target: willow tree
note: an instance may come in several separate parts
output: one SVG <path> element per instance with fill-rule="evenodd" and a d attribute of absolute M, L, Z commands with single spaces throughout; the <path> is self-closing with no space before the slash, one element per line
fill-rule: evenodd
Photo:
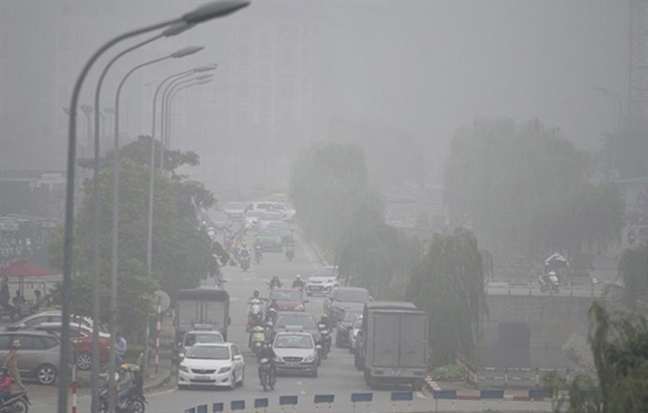
<path fill-rule="evenodd" d="M 548 383 L 550 391 L 554 391 L 567 388 L 568 393 L 559 392 L 554 400 L 554 411 L 573 413 L 643 413 L 648 412 L 648 343 L 648 320 L 642 315 L 616 311 L 612 312 L 605 308 L 601 302 L 594 301 L 588 313 L 590 323 L 588 340 L 592 351 L 597 381 L 581 375 L 568 383 L 563 380 L 558 380 Z"/>
<path fill-rule="evenodd" d="M 475 358 L 482 331 L 482 320 L 486 313 L 486 297 L 482 258 L 476 238 L 470 230 L 458 227 L 452 234 L 436 234 L 427 252 L 414 268 L 407 289 L 406 296 L 429 315 L 429 341 L 433 367 L 454 363 L 457 351 L 470 358 Z"/>
<path fill-rule="evenodd" d="M 624 283 L 623 294 L 626 305 L 633 309 L 636 307 L 637 299 L 641 298 L 648 301 L 648 244 L 643 243 L 637 246 L 625 249 L 618 263 L 617 269 L 620 277 L 622 277 Z"/>
<path fill-rule="evenodd" d="M 420 247 L 417 239 L 408 237 L 400 230 L 385 223 L 384 218 L 379 212 L 369 206 L 363 206 L 353 213 L 351 224 L 344 231 L 337 246 L 336 257 L 336 263 L 348 284 L 367 288 L 373 296 L 383 299 L 402 299 L 404 284 L 411 269 L 419 257 Z"/>

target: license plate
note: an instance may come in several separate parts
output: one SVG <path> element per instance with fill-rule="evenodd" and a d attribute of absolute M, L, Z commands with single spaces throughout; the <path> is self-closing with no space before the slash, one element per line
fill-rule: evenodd
<path fill-rule="evenodd" d="M 195 379 L 198 380 L 206 381 L 211 379 L 210 378 L 210 377 L 206 375 L 197 375 Z"/>
<path fill-rule="evenodd" d="M 299 363 L 297 362 L 286 362 L 286 365 L 289 367 L 295 367 L 299 365 Z"/>

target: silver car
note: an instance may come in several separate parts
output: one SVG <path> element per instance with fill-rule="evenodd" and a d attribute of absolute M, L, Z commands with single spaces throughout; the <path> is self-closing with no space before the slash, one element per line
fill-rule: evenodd
<path fill-rule="evenodd" d="M 317 377 L 318 371 L 318 351 L 319 346 L 316 346 L 313 337 L 310 333 L 302 332 L 281 332 L 276 335 L 273 344 L 273 349 L 277 357 L 276 362 L 277 372 L 292 373 L 306 373 L 313 377 Z"/>
<path fill-rule="evenodd" d="M 60 362 L 60 341 L 58 337 L 51 333 L 40 331 L 17 331 L 13 332 L 0 332 L 0 363 L 4 363 L 11 345 L 17 340 L 20 342 L 18 364 L 18 368 L 22 377 L 36 379 L 40 384 L 47 385 L 51 385 L 55 383 L 58 375 L 58 370 Z"/>

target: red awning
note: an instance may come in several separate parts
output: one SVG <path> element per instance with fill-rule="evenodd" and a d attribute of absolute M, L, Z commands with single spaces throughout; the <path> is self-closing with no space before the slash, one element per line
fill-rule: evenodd
<path fill-rule="evenodd" d="M 57 274 L 53 270 L 46 269 L 31 263 L 26 260 L 18 260 L 9 266 L 0 270 L 0 277 L 15 277 L 38 276 L 48 276 Z"/>

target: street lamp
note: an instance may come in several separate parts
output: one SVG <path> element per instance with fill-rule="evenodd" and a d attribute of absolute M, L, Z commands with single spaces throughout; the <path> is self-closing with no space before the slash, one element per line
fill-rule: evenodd
<path fill-rule="evenodd" d="M 115 98 L 114 135 L 113 176 L 113 190 L 112 243 L 111 278 L 110 321 L 110 332 L 112 337 L 116 337 L 117 293 L 118 239 L 118 216 L 119 194 L 119 120 L 120 111 L 119 108 L 121 91 L 123 86 L 130 75 L 141 68 L 173 58 L 182 58 L 198 52 L 205 48 L 201 46 L 186 47 L 166 56 L 148 61 L 135 66 L 125 74 L 118 86 Z M 110 347 L 109 370 L 109 386 L 112 390 L 114 383 L 115 361 L 116 350 L 114 345 Z"/>
<path fill-rule="evenodd" d="M 612 152 L 611 157 L 611 169 L 617 170 L 616 157 L 616 143 L 619 138 L 619 133 L 620 135 L 622 127 L 623 109 L 623 102 L 621 96 L 617 93 L 613 92 L 606 88 L 598 86 L 592 86 L 593 89 L 599 92 L 605 96 L 613 99 L 615 103 L 615 130 L 612 134 L 611 151 Z M 608 177 L 610 177 L 610 171 L 608 171 Z"/>
<path fill-rule="evenodd" d="M 179 92 L 188 88 L 205 84 L 211 82 L 213 79 L 211 75 L 205 76 L 200 76 L 194 79 L 189 80 L 185 82 L 181 82 L 177 84 L 169 94 L 167 105 L 167 109 L 166 120 L 167 121 L 166 134 L 167 139 L 166 144 L 167 148 L 170 149 L 171 137 L 171 120 L 173 112 L 173 101 L 175 97 Z"/>
<path fill-rule="evenodd" d="M 66 185 L 66 202 L 64 236 L 64 255 L 62 287 L 62 328 L 60 352 L 60 380 L 57 405 L 58 413 L 67 413 L 67 395 L 69 380 L 69 373 L 70 333 L 69 329 L 72 267 L 73 254 L 74 202 L 75 167 L 76 159 L 76 127 L 77 109 L 79 97 L 83 83 L 94 63 L 102 54 L 114 45 L 124 40 L 135 36 L 181 23 L 187 28 L 211 19 L 225 16 L 249 5 L 249 0 L 234 0 L 230 1 L 210 3 L 180 17 L 124 33 L 110 40 L 94 52 L 85 64 L 75 82 L 71 96 L 69 123 L 68 150 Z"/>

